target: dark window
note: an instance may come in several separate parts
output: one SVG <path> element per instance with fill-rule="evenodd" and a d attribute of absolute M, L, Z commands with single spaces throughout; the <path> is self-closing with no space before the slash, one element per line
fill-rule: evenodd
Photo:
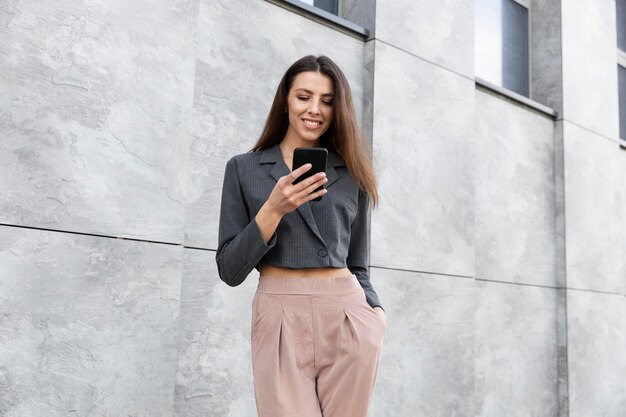
<path fill-rule="evenodd" d="M 525 96 L 529 96 L 530 75 L 529 66 L 529 12 L 528 8 L 513 0 L 475 0 L 475 49 L 476 76 Z"/>
<path fill-rule="evenodd" d="M 502 73 L 503 87 L 528 97 L 529 93 L 529 39 L 528 16 L 528 9 L 524 7 L 512 0 L 504 0 L 502 4 Z"/>
<path fill-rule="evenodd" d="M 616 11 L 617 33 L 617 45 L 621 50 L 626 51 L 626 0 L 616 0 Z"/>
<path fill-rule="evenodd" d="M 338 15 L 338 0 L 314 0 L 314 6 L 329 12 L 333 14 Z"/>
<path fill-rule="evenodd" d="M 619 137 L 626 140 L 626 69 L 619 64 L 617 67 L 617 75 L 619 87 Z"/>

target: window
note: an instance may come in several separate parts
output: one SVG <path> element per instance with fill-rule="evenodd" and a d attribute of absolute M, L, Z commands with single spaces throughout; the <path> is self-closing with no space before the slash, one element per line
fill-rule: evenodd
<path fill-rule="evenodd" d="M 305 3 L 309 4 L 333 14 L 338 15 L 338 4 L 339 0 L 300 0 Z"/>
<path fill-rule="evenodd" d="M 626 52 L 626 0 L 616 0 L 616 11 L 617 33 L 617 45 L 619 49 Z"/>
<path fill-rule="evenodd" d="M 326 24 L 348 34 L 354 35 L 365 40 L 370 38 L 370 31 L 366 28 L 374 26 L 374 14 L 375 0 L 266 0 L 301 15 Z"/>
<path fill-rule="evenodd" d="M 529 98 L 530 82 L 529 33 L 529 0 L 476 0 L 475 7 L 475 67 L 476 76 L 515 92 Z"/>
<path fill-rule="evenodd" d="M 626 141 L 626 67 L 620 66 L 622 65 L 617 65 L 617 81 L 619 88 L 618 94 L 619 98 L 619 137 Z"/>

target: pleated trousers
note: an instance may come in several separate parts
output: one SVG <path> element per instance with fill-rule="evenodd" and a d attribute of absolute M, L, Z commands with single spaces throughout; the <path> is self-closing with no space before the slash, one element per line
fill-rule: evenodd
<path fill-rule="evenodd" d="M 351 274 L 346 276 L 314 278 L 261 276 L 252 302 L 251 341 L 255 400 L 259 417 L 367 417 L 379 367 L 386 325 L 384 313 L 369 306 L 364 292 L 355 275 Z"/>

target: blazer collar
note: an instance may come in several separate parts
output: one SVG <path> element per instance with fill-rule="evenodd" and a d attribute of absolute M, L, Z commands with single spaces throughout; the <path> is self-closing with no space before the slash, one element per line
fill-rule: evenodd
<path fill-rule="evenodd" d="M 265 164 L 270 163 L 274 164 L 269 174 L 277 181 L 282 177 L 290 173 L 289 169 L 283 159 L 279 145 L 276 144 L 271 147 L 261 151 L 257 151 L 260 155 L 259 164 Z M 328 180 L 323 187 L 328 188 L 339 179 L 339 175 L 335 167 L 345 166 L 345 163 L 337 153 L 328 148 L 328 156 L 326 168 L 326 175 Z M 315 219 L 312 212 L 310 202 L 307 204 L 302 204 L 296 209 L 309 227 L 319 239 L 323 243 L 325 243 L 317 227 Z"/>

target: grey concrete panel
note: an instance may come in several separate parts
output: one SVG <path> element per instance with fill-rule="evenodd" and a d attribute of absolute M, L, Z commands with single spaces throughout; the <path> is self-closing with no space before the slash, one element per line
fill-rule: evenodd
<path fill-rule="evenodd" d="M 39 416 L 171 416 L 176 368 L 182 249 L 176 246 L 16 228 L 0 226 L 0 373 L 0 415 L 8 417 Z"/>
<path fill-rule="evenodd" d="M 232 288 L 221 282 L 218 276 L 213 251 L 185 250 L 181 296 L 180 321 L 181 325 L 179 363 L 176 381 L 174 415 L 180 417 L 231 416 L 255 416 L 256 411 L 252 381 L 250 329 L 251 323 L 251 304 L 258 280 L 258 272 L 254 270 L 240 286 Z"/>
<path fill-rule="evenodd" d="M 376 6 L 376 0 L 341 0 L 339 3 L 339 15 L 344 18 L 361 26 L 369 30 L 369 39 L 374 38 L 375 34 Z"/>
<path fill-rule="evenodd" d="M 384 44 L 376 41 L 376 68 L 373 133 L 374 162 L 378 176 L 381 205 L 372 214 L 371 265 L 470 276 L 474 275 L 474 102 L 474 82 Z"/>
<path fill-rule="evenodd" d="M 0 222 L 65 230 L 178 242 L 182 241 L 187 178 L 185 169 L 189 156 L 189 143 L 179 136 L 185 108 L 191 106 L 193 90 L 193 45 L 196 13 L 195 0 L 178 1 L 173 8 L 170 2 L 131 2 L 117 1 L 98 3 L 71 1 L 59 5 L 29 1 L 13 2 L 0 12 L 0 126 L 0 175 L 3 179 L 0 197 Z"/>
<path fill-rule="evenodd" d="M 474 283 L 473 279 L 440 276 L 404 271 L 387 270 L 373 267 L 371 271 L 371 280 L 379 295 L 387 313 L 387 325 L 379 371 L 371 406 L 370 415 L 384 417 L 411 416 L 448 416 L 465 417 L 474 416 Z"/>
<path fill-rule="evenodd" d="M 228 159 L 235 154 L 247 152 L 254 144 L 254 140 L 244 141 L 244 137 L 236 133 L 237 126 L 245 131 L 247 124 L 243 125 L 235 120 L 232 113 L 224 110 L 216 110 L 217 105 L 210 103 L 213 87 L 211 83 L 213 69 L 199 59 L 196 64 L 194 105 L 187 116 L 183 134 L 188 137 L 191 144 L 188 163 L 189 181 L 188 203 L 185 214 L 185 244 L 192 247 L 217 248 L 220 206 L 225 164 Z M 230 129 L 227 133 L 218 133 L 219 126 Z M 257 112 L 251 111 L 251 115 Z"/>
<path fill-rule="evenodd" d="M 565 188 L 563 142 L 563 131 L 564 121 L 560 120 L 555 123 L 554 138 L 554 167 L 555 201 L 555 274 L 557 290 L 557 333 L 558 362 L 557 369 L 558 374 L 559 406 L 558 417 L 569 417 L 569 382 L 568 359 L 567 320 L 567 284 L 566 233 L 564 189 Z"/>
<path fill-rule="evenodd" d="M 417 0 L 376 0 L 376 38 L 423 59 L 473 79 L 474 73 L 474 5 L 472 1 L 445 0 L 439 1 Z"/>
<path fill-rule="evenodd" d="M 613 142 L 570 123 L 565 122 L 564 127 L 564 159 L 566 234 L 567 286 L 571 288 L 587 289 L 626 294 L 626 211 L 626 192 L 623 175 L 626 171 L 626 154 Z"/>
<path fill-rule="evenodd" d="M 485 417 L 499 417 L 558 416 L 556 313 L 556 289 L 483 281 L 476 281 L 476 297 L 475 372 L 476 416 Z"/>
<path fill-rule="evenodd" d="M 342 69 L 350 82 L 358 120 L 362 120 L 364 46 L 362 41 L 315 22 L 269 2 L 236 0 L 229 2 L 201 2 L 199 12 L 196 54 L 197 58 L 193 110 L 187 127 L 191 142 L 191 161 L 192 183 L 185 227 L 185 241 L 187 245 L 216 248 L 220 196 L 225 163 L 231 155 L 249 150 L 259 138 L 279 82 L 287 68 L 296 60 L 308 54 L 330 56 Z"/>
<path fill-rule="evenodd" d="M 566 252 L 567 248 L 566 231 L 566 217 L 565 209 L 566 205 L 565 198 L 565 169 L 564 144 L 563 140 L 564 132 L 564 120 L 558 120 L 554 126 L 554 172 L 555 194 L 555 235 L 556 239 L 555 244 L 556 253 L 555 257 L 556 275 L 556 283 L 559 288 L 565 288 L 567 284 L 567 276 L 566 272 L 567 265 Z"/>
<path fill-rule="evenodd" d="M 605 136 L 615 138 L 619 137 L 617 62 L 615 2 L 603 0 L 564 0 L 562 4 L 563 76 L 563 118 Z"/>
<path fill-rule="evenodd" d="M 561 114 L 563 94 L 562 89 L 562 76 L 561 11 L 561 0 L 530 0 L 530 40 L 531 74 L 530 93 L 532 99 L 554 109 Z"/>
<path fill-rule="evenodd" d="M 476 206 L 475 219 L 476 241 L 476 278 L 551 286 L 556 286 L 555 269 L 555 197 L 553 172 L 554 166 L 554 124 L 552 119 L 493 95 L 476 90 L 476 149 L 475 190 Z"/>
<path fill-rule="evenodd" d="M 374 91 L 375 83 L 376 61 L 375 52 L 376 46 L 376 42 L 372 40 L 365 43 L 364 48 L 364 67 L 363 114 L 361 127 L 364 138 L 370 145 L 372 144 L 374 112 Z"/>
<path fill-rule="evenodd" d="M 562 417 L 569 417 L 569 371 L 567 323 L 567 289 L 560 287 L 556 289 L 557 306 L 556 307 L 557 320 L 556 324 L 557 328 L 556 334 L 557 344 L 557 367 L 558 389 L 558 412 L 555 416 Z"/>
<path fill-rule="evenodd" d="M 568 315 L 569 387 L 569 417 L 586 417 L 590 416 L 621 417 L 626 415 L 626 345 L 626 296 L 584 291 L 567 290 Z"/>

